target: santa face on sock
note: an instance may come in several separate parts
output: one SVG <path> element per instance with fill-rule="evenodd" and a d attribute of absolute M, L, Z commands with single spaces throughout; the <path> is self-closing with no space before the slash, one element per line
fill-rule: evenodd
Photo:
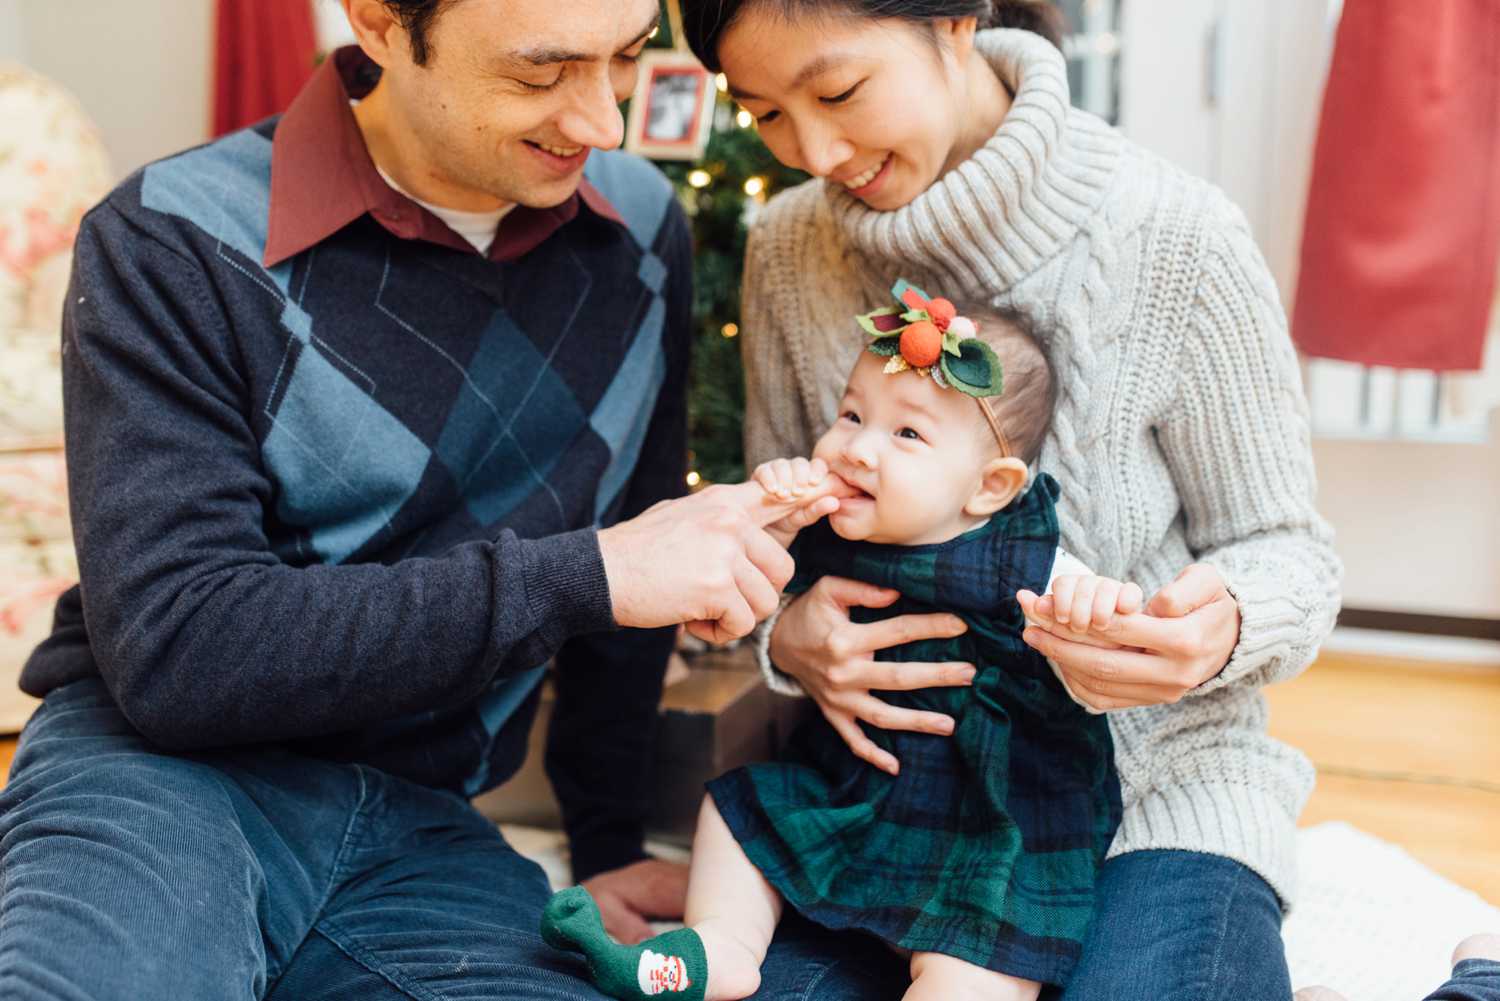
<path fill-rule="evenodd" d="M 647 949 L 642 952 L 638 968 L 638 983 L 642 992 L 648 996 L 671 992 L 685 992 L 691 985 L 683 959 L 676 956 L 669 956 Z"/>

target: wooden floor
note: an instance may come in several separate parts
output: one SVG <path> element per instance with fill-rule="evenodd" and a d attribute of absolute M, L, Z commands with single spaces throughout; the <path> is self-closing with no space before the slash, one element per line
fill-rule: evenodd
<path fill-rule="evenodd" d="M 1500 663 L 1491 668 L 1440 665 L 1415 661 L 1328 654 L 1297 680 L 1269 689 L 1272 733 L 1306 752 L 1318 768 L 1318 783 L 1301 821 L 1305 825 L 1340 819 L 1402 847 L 1433 869 L 1500 906 Z M 0 784 L 14 752 L 14 739 L 0 740 Z"/>
<path fill-rule="evenodd" d="M 1340 819 L 1403 848 L 1434 870 L 1500 906 L 1500 665 L 1475 667 L 1326 653 L 1307 673 L 1292 682 L 1267 689 L 1273 734 L 1304 751 L 1318 768 L 1318 784 L 1300 822 L 1305 825 Z"/>

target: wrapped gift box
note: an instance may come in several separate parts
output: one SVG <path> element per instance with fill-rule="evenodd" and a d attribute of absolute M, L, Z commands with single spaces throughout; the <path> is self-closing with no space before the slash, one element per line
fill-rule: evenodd
<path fill-rule="evenodd" d="M 733 651 L 708 653 L 692 658 L 687 676 L 664 689 L 653 760 L 655 798 L 648 836 L 670 843 L 689 844 L 706 781 L 741 764 L 770 758 L 811 706 L 807 699 L 791 699 L 769 692 L 754 661 L 753 651 L 746 645 Z M 554 827 L 560 824 L 560 813 L 543 770 L 543 755 L 552 702 L 551 690 L 544 691 L 525 766 L 512 780 L 474 801 L 481 811 L 496 821 Z"/>

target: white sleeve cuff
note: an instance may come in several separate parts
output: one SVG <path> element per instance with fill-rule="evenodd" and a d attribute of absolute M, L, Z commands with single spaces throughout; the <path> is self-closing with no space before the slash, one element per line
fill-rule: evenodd
<path fill-rule="evenodd" d="M 782 612 L 796 597 L 783 595 L 777 609 L 758 627 L 754 634 L 756 658 L 765 679 L 767 687 L 778 694 L 795 697 L 805 697 L 806 693 L 798 682 L 790 676 L 776 669 L 770 658 L 769 647 L 771 636 Z"/>

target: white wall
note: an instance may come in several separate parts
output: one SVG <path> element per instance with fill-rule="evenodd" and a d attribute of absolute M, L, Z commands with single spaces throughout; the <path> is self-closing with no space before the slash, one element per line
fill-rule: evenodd
<path fill-rule="evenodd" d="M 0 0 L 0 55 L 5 53 L 4 32 L 9 23 L 20 22 L 21 46 L 11 56 L 62 84 L 76 96 L 101 130 L 117 176 L 123 176 L 153 159 L 205 141 L 209 128 L 214 4 L 207 0 Z"/>
<path fill-rule="evenodd" d="M 20 0 L 0 0 L 0 60 L 22 61 L 25 53 L 24 23 L 21 14 Z"/>

